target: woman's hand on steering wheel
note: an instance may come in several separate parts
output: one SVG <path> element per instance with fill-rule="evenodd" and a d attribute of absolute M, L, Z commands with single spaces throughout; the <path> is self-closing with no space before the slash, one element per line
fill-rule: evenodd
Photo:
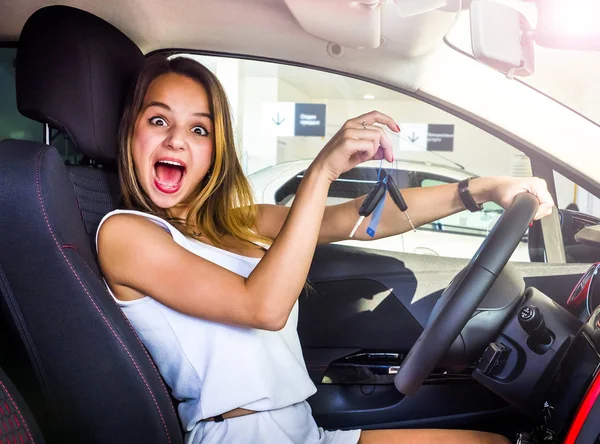
<path fill-rule="evenodd" d="M 550 214 L 554 205 L 554 201 L 547 188 L 546 182 L 542 179 L 534 177 L 483 177 L 471 180 L 469 188 L 477 203 L 481 203 L 489 201 L 493 201 L 505 209 L 511 206 L 516 196 L 520 193 L 527 192 L 535 196 L 539 202 L 539 206 L 533 220 L 537 220 Z"/>

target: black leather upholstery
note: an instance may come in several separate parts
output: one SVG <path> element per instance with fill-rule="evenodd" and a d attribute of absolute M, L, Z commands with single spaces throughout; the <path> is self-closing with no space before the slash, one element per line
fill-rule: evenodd
<path fill-rule="evenodd" d="M 16 62 L 16 81 L 17 105 L 20 112 L 27 117 L 46 123 L 68 134 L 80 153 L 98 161 L 115 160 L 117 152 L 116 136 L 124 97 L 144 62 L 143 54 L 127 36 L 100 18 L 81 10 L 64 6 L 50 6 L 37 11 L 27 21 L 20 36 Z"/>
<path fill-rule="evenodd" d="M 44 440 L 32 415 L 15 387 L 4 372 L 0 368 L 0 443 L 39 444 L 44 444 Z"/>
<path fill-rule="evenodd" d="M 28 354 L 37 373 L 34 381 L 19 380 L 21 384 L 38 386 L 41 398 L 32 400 L 31 407 L 37 418 L 44 418 L 43 431 L 50 441 L 109 443 L 171 443 L 182 442 L 180 426 L 168 392 L 151 360 L 122 313 L 108 294 L 97 267 L 77 205 L 72 183 L 61 158 L 54 148 L 31 142 L 4 140 L 0 144 L 0 261 L 12 290 L 12 300 L 2 302 L 17 308 L 21 317 L 7 316 L 0 320 L 1 324 L 22 322 L 17 331 L 26 332 L 26 336 L 21 335 L 22 346 L 34 349 Z M 10 376 L 26 365 L 11 359 L 2 363 Z"/>
<path fill-rule="evenodd" d="M 151 359 L 127 320 L 108 293 L 99 271 L 91 240 L 101 216 L 114 208 L 118 199 L 115 173 L 82 167 L 66 167 L 56 149 L 34 142 L 6 140 L 0 142 L 0 263 L 4 269 L 6 285 L 0 305 L 0 346 L 11 346 L 11 356 L 0 356 L 0 363 L 17 386 L 27 388 L 23 394 L 49 442 L 86 443 L 181 443 L 183 439 L 180 425 L 168 391 Z M 117 123 L 125 95 L 125 87 L 135 75 L 133 60 L 142 55 L 116 28 L 89 14 L 62 5 L 39 10 L 26 24 L 17 57 L 17 80 L 19 108 L 30 117 L 49 122 L 71 135 L 78 149 L 94 160 L 112 159 L 116 153 Z M 59 69 L 48 64 L 63 65 Z"/>

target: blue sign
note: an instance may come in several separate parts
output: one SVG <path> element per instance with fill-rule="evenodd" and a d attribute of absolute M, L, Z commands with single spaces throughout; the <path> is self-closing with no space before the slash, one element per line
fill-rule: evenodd
<path fill-rule="evenodd" d="M 326 104 L 315 104 L 295 103 L 295 123 L 294 136 L 314 136 L 325 137 L 325 124 Z"/>

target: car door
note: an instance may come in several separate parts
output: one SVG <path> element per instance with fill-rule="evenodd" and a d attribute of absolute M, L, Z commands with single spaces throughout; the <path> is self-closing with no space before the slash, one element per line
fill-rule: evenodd
<path fill-rule="evenodd" d="M 298 329 L 308 371 L 317 388 L 316 394 L 309 399 L 317 422 L 326 428 L 436 426 L 474 427 L 490 421 L 510 421 L 511 410 L 505 402 L 473 380 L 468 370 L 439 369 L 416 394 L 404 398 L 392 383 L 393 375 L 427 323 L 432 310 L 445 287 L 466 264 L 471 253 L 484 239 L 488 228 L 472 223 L 463 224 L 442 219 L 443 230 L 424 227 L 421 232 L 432 238 L 418 245 L 438 249 L 438 256 L 427 255 L 423 249 L 404 247 L 410 232 L 397 236 L 402 242 L 387 239 L 360 242 L 352 240 L 343 245 L 325 245 L 317 247 L 309 275 L 309 290 L 301 296 Z M 378 168 L 402 172 L 397 181 L 401 187 L 433 185 L 432 179 L 452 183 L 468 175 L 457 164 L 477 176 L 523 174 L 512 167 L 515 157 L 529 164 L 529 158 L 514 146 L 467 122 L 410 95 L 351 78 L 294 66 L 190 54 L 221 76 L 234 64 L 237 68 L 230 73 L 237 79 L 233 108 L 238 110 L 239 150 L 243 168 L 250 178 L 257 202 L 292 205 L 295 191 L 311 161 L 346 120 L 375 109 L 392 116 L 403 130 L 398 134 L 383 130 L 394 148 L 396 164 L 376 163 L 357 167 L 332 184 L 329 200 L 333 204 L 365 194 L 375 181 Z M 564 301 L 587 266 L 582 264 L 516 263 L 512 265 L 533 285 L 557 300 Z M 323 113 L 311 136 L 277 125 L 283 119 L 293 120 L 295 105 L 318 105 Z M 440 250 L 449 240 L 441 240 L 447 237 L 456 241 L 450 247 Z M 465 254 L 465 238 L 474 243 Z M 431 174 L 418 182 L 418 172 Z M 466 234 L 478 229 L 476 236 Z"/>

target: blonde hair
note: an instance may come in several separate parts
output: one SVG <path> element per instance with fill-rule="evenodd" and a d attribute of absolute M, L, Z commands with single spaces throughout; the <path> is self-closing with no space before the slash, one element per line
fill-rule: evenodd
<path fill-rule="evenodd" d="M 257 217 L 257 208 L 254 204 L 251 188 L 242 170 L 235 147 L 230 110 L 226 95 L 222 86 L 214 74 L 201 64 L 189 58 L 183 57 L 169 58 L 164 55 L 154 55 L 147 60 L 126 103 L 119 131 L 119 155 L 118 164 L 122 197 L 124 205 L 128 208 L 147 212 L 168 220 L 187 236 L 194 237 L 204 236 L 217 246 L 223 246 L 223 236 L 228 235 L 243 241 L 271 244 L 271 240 L 263 237 L 253 231 Z M 135 123 L 141 111 L 147 90 L 152 81 L 158 77 L 168 73 L 175 73 L 196 81 L 205 88 L 213 121 L 214 146 L 211 167 L 197 189 L 188 208 L 186 220 L 175 218 L 169 210 L 157 207 L 143 190 L 135 172 L 132 151 L 132 142 Z"/>

